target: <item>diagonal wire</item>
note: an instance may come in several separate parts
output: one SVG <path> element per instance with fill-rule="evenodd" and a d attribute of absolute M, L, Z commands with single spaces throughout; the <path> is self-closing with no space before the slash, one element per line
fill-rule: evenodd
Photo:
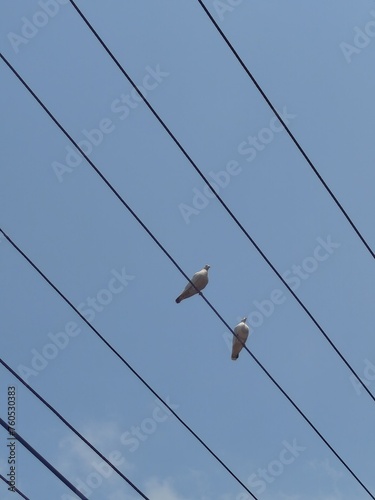
<path fill-rule="evenodd" d="M 178 414 L 173 409 L 151 386 L 126 360 L 102 335 L 83 315 L 73 304 L 50 280 L 16 244 L 0 227 L 0 231 L 8 241 L 27 261 L 37 272 L 57 293 L 75 312 L 89 327 L 99 338 L 121 361 L 152 394 L 173 414 L 176 418 L 204 447 L 226 470 L 255 500 L 259 500 L 258 499 L 218 456 L 212 450 Z M 184 274 L 182 270 L 180 271 Z"/>
<path fill-rule="evenodd" d="M 226 43 L 233 54 L 266 102 L 280 122 L 295 145 L 320 181 L 335 203 L 365 246 L 374 259 L 375 257 L 375 253 L 360 232 L 333 192 L 318 171 L 285 122 L 257 81 L 245 64 L 229 40 L 204 4 L 202 0 L 197 0 L 219 33 Z"/>
<path fill-rule="evenodd" d="M 12 436 L 15 440 L 19 442 L 46 467 L 62 482 L 82 500 L 88 500 L 88 498 L 81 493 L 77 488 L 56 469 L 53 466 L 53 465 L 40 454 L 25 440 L 14 430 L 12 428 Z M 8 431 L 8 427 L 4 420 L 0 418 L 0 424 L 4 429 Z"/>
<path fill-rule="evenodd" d="M 375 397 L 330 338 L 320 324 L 285 280 L 270 260 L 258 245 L 220 196 L 213 190 L 215 196 L 233 220 L 280 280 L 316 326 L 332 348 L 351 372 L 355 376 L 359 383 L 375 403 Z M 207 185 L 210 186 L 208 179 L 207 179 L 172 132 L 154 109 L 149 102 L 137 88 L 134 82 L 115 57 L 84 15 L 73 0 L 70 0 L 70 2 L 93 34 L 116 65 L 131 84 L 152 113 L 175 143 L 197 172 Z M 1 58 L 5 61 L 13 72 L 33 95 L 59 127 L 63 130 L 56 120 L 26 83 L 22 79 L 0 53 Z M 90 163 L 104 181 L 104 177 L 83 152 L 76 142 L 65 132 L 65 133 L 77 148 Z M 118 193 L 111 187 L 112 190 L 123 203 L 123 201 Z M 109 185 L 108 181 L 105 179 L 106 184 Z"/>
<path fill-rule="evenodd" d="M 211 449 L 178 415 L 156 392 L 123 357 L 100 333 L 65 296 L 18 246 L 14 242 L 0 227 L 0 231 L 8 241 L 29 263 L 39 274 L 82 319 L 90 328 L 131 371 L 173 414 L 179 421 L 210 453 L 237 481 L 253 498 L 257 499 L 244 484 L 225 464 Z M 369 495 L 369 496 L 375 500 L 375 497 L 329 443 L 315 426 L 275 379 L 248 348 L 243 344 L 245 349 L 252 358 L 266 375 L 281 392 L 326 445 L 343 465 Z M 200 291 L 200 294 L 206 303 L 232 334 L 238 338 L 237 336 L 229 325 Z M 152 234 L 152 237 L 165 254 L 184 275 L 185 274 L 167 251 Z"/>
<path fill-rule="evenodd" d="M 81 153 L 89 164 L 102 179 L 119 200 L 149 235 L 157 245 L 187 280 L 192 283 L 179 265 L 126 202 L 85 153 L 81 150 L 76 142 L 69 134 L 21 77 L 5 58 L 1 53 L 0 56 L 17 77 L 33 96 L 59 128 Z M 177 418 L 201 443 L 244 488 L 254 497 L 254 496 L 248 489 L 221 460 L 187 425 L 153 390 L 126 361 L 82 315 L 66 297 L 51 282 L 7 235 L 0 227 L 0 230 L 8 240 L 55 290 L 77 313 L 103 341 L 159 399 Z M 346 463 L 338 454 L 318 430 L 282 388 L 272 376 L 245 345 L 245 349 L 258 365 L 284 395 L 310 426 L 330 449 L 350 473 L 374 500 L 375 498 L 367 488 Z M 201 293 L 201 295 L 208 305 L 233 335 L 237 337 L 233 330 L 206 298 Z M 374 397 L 364 384 L 360 378 L 356 376 L 373 399 Z M 354 370 L 349 366 L 351 370 L 355 375 Z"/>
<path fill-rule="evenodd" d="M 20 496 L 26 500 L 31 500 L 24 494 L 15 486 L 14 489 Z M 0 475 L 0 479 L 4 481 L 8 486 L 10 486 L 9 482 L 1 473 Z"/>
<path fill-rule="evenodd" d="M 119 475 L 123 479 L 143 498 L 146 500 L 151 500 L 133 483 L 115 466 L 99 451 L 82 435 L 51 405 L 41 396 L 25 381 L 4 361 L 0 357 L 0 364 L 2 365 L 20 382 L 35 396 L 53 413 L 75 434 L 89 447 Z"/>

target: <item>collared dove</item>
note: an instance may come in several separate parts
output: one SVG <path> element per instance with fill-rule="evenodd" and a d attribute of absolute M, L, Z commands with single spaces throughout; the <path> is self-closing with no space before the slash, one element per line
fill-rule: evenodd
<path fill-rule="evenodd" d="M 249 333 L 249 328 L 246 322 L 247 318 L 245 316 L 241 321 L 234 329 L 235 336 L 233 336 L 232 352 L 231 359 L 233 360 L 237 360 L 240 352 L 244 346 L 248 337 Z"/>
<path fill-rule="evenodd" d="M 210 267 L 209 265 L 205 265 L 203 269 L 196 273 L 194 275 L 191 279 L 191 281 L 195 286 L 195 287 L 189 282 L 183 291 L 176 300 L 176 303 L 180 303 L 181 301 L 194 295 L 198 293 L 205 288 L 208 282 L 208 271 Z"/>

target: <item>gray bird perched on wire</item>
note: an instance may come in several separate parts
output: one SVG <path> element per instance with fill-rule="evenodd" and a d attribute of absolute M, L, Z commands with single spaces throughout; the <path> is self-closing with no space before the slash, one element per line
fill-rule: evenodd
<path fill-rule="evenodd" d="M 233 360 L 237 360 L 240 352 L 244 346 L 248 337 L 249 333 L 249 328 L 246 323 L 247 317 L 244 317 L 241 321 L 234 329 L 235 336 L 233 336 L 232 352 L 231 359 Z"/>
<path fill-rule="evenodd" d="M 181 301 L 194 295 L 198 293 L 205 288 L 208 283 L 208 271 L 210 267 L 209 265 L 205 265 L 203 269 L 198 272 L 194 274 L 190 281 L 192 282 L 187 284 L 185 288 L 180 295 L 176 298 L 176 303 L 180 303 Z M 193 282 L 194 286 L 192 284 Z"/>

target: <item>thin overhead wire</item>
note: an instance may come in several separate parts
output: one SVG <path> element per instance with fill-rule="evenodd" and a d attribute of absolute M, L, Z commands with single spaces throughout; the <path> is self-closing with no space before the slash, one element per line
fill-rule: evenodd
<path fill-rule="evenodd" d="M 96 166 L 82 150 L 76 142 L 64 128 L 6 59 L 1 53 L 0 56 L 12 71 L 42 107 L 58 127 L 72 143 L 81 153 L 90 165 L 125 207 L 149 235 L 152 239 L 186 279 L 191 283 L 190 280 L 182 269 L 169 253 L 121 196 L 118 192 L 99 170 Z M 34 268 L 77 313 L 102 340 L 128 367 L 172 412 L 175 416 L 201 443 L 244 488 L 253 496 L 253 495 L 248 489 L 221 460 L 185 423 L 153 390 L 126 361 L 82 315 L 75 307 L 60 291 L 38 268 L 0 227 L 0 230 L 8 240 L 24 257 Z M 310 426 L 357 481 L 366 491 L 375 500 L 375 498 L 367 488 L 313 424 L 288 395 L 266 369 L 250 351 L 245 345 L 245 349 L 258 365 L 295 408 Z M 237 337 L 232 329 L 228 324 L 206 298 L 201 294 L 207 304 L 233 335 Z M 363 383 L 361 379 L 357 377 L 364 387 L 366 387 Z M 373 395 L 369 392 L 370 395 L 373 399 Z"/>
<path fill-rule="evenodd" d="M 120 360 L 153 395 L 163 404 L 188 431 L 191 434 L 197 439 L 200 443 L 222 466 L 255 500 L 259 500 L 257 498 L 248 488 L 233 472 L 213 451 L 198 435 L 175 411 L 151 386 L 126 360 L 102 335 L 83 315 L 65 295 L 51 281 L 36 265 L 16 244 L 4 231 L 1 227 L 0 231 L 8 241 L 26 260 L 34 269 L 57 293 L 88 326 L 98 337 Z"/>
<path fill-rule="evenodd" d="M 214 189 L 213 193 L 223 207 L 272 270 L 309 317 L 313 322 L 323 336 L 342 361 L 356 378 L 358 382 L 375 403 L 375 397 L 365 383 L 352 367 L 345 357 L 330 338 L 317 320 L 289 285 L 269 259 L 219 195 Z M 204 175 L 172 132 L 154 109 L 146 98 L 137 88 L 135 83 L 121 65 L 96 31 L 73 0 L 70 0 L 70 2 L 90 30 L 116 65 L 131 84 L 152 113 L 194 168 L 199 175 L 209 187 L 209 181 Z M 1 57 L 8 66 L 59 127 L 72 142 L 98 174 L 125 206 L 129 209 L 128 205 L 124 201 L 90 160 L 78 145 L 65 131 L 41 101 L 5 58 L 0 54 Z M 151 234 L 145 227 L 143 223 L 141 224 L 156 242 Z M 188 281 L 189 280 L 180 268 L 179 269 Z"/>
<path fill-rule="evenodd" d="M 212 450 L 156 392 L 139 374 L 125 359 L 99 332 L 82 314 L 59 289 L 50 280 L 36 265 L 16 244 L 4 231 L 1 227 L 0 231 L 8 241 L 27 261 L 38 273 L 60 296 L 80 317 L 89 327 L 105 344 L 131 371 L 171 412 L 178 420 L 205 448 L 248 493 L 256 500 L 255 496 L 233 472 Z M 320 432 L 299 407 L 291 398 L 251 351 L 244 344 L 244 348 L 261 369 L 273 383 L 282 393 L 303 418 L 349 472 L 367 493 L 375 500 L 375 497 L 347 464 L 329 443 Z M 206 303 L 232 334 L 238 338 L 237 336 L 229 325 L 200 291 L 200 294 Z M 187 276 L 153 234 L 152 237 L 157 243 L 167 257 L 171 260 L 184 276 Z M 147 232 L 151 233 L 147 228 Z"/>
<path fill-rule="evenodd" d="M 25 381 L 4 361 L 0 358 L 0 364 L 2 365 L 20 382 L 35 396 L 55 415 L 77 436 L 103 460 L 143 498 L 146 500 L 150 500 L 134 483 L 115 466 L 98 450 L 81 434 L 50 404 L 35 390 Z"/>
<path fill-rule="evenodd" d="M 26 500 L 31 500 L 16 487 L 18 486 L 15 486 L 14 489 L 20 496 Z M 1 473 L 0 475 L 0 479 L 3 480 L 9 487 L 9 482 Z"/>
<path fill-rule="evenodd" d="M 140 219 L 82 150 L 41 101 L 5 58 L 2 54 L 0 56 L 3 60 L 43 108 L 55 123 L 81 153 L 92 167 L 127 209 L 146 231 L 158 246 L 173 263 L 188 281 L 191 281 L 177 263 Z M 345 462 L 287 394 L 270 374 L 250 351 L 245 345 L 245 349 L 288 400 L 297 410 L 305 420 L 330 449 L 350 473 L 372 498 L 375 498 L 371 493 Z M 30 260 L 3 231 L 1 231 L 8 240 L 29 262 L 56 291 L 63 298 L 103 341 L 133 372 L 137 377 L 141 379 L 140 377 L 121 356 L 81 314 L 35 265 Z M 247 233 L 227 207 L 220 197 L 217 198 L 237 222 L 240 227 L 261 254 L 295 297 L 300 303 L 317 325 L 316 321 L 282 278 L 260 249 Z M 208 185 L 208 182 L 191 159 L 147 101 L 141 94 L 139 94 L 157 118 L 175 141 L 204 180 Z M 109 50 L 104 44 L 83 15 L 75 5 L 73 0 L 70 0 L 73 5 L 101 43 L 106 49 L 127 78 L 135 86 Z M 205 297 L 201 294 L 203 298 L 209 306 L 234 336 L 236 336 L 231 328 Z M 169 406 L 162 400 L 157 395 L 149 385 L 148 387 L 171 411 L 182 424 L 187 428 L 187 426 Z M 236 478 L 245 489 L 254 497 L 252 493 L 238 479 L 225 465 L 217 456 L 215 456 L 231 475 Z M 361 381 L 349 364 L 345 361 L 347 365 L 355 376 Z M 213 454 L 207 447 L 199 437 L 195 435 L 200 442 Z M 367 390 L 367 391 L 374 400 L 374 396 Z M 363 383 L 363 388 L 367 388 Z M 194 432 L 189 429 L 194 435 Z M 327 338 L 332 345 L 331 341 Z"/>
<path fill-rule="evenodd" d="M 197 0 L 210 20 L 213 24 L 239 63 L 253 83 L 261 95 L 273 112 L 283 126 L 289 136 L 308 164 L 315 174 L 339 209 L 347 220 L 355 232 L 367 249 L 373 258 L 375 258 L 375 253 L 360 232 L 333 192 L 323 178 L 289 128 L 262 88 L 243 61 L 236 50 L 213 17 L 205 5 L 202 0 Z"/>
<path fill-rule="evenodd" d="M 68 480 L 47 460 L 40 454 L 25 440 L 14 430 L 12 432 L 12 437 L 20 443 L 46 467 L 62 482 L 73 492 L 82 500 L 87 500 L 89 499 L 85 496 Z M 0 417 L 0 425 L 8 432 L 8 427 L 4 420 Z"/>

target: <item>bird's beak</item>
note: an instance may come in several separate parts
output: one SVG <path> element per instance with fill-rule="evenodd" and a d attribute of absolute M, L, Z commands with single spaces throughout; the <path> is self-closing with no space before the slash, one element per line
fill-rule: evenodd
<path fill-rule="evenodd" d="M 242 319 L 242 323 L 243 321 L 244 323 L 247 321 L 247 317 L 245 317 Z"/>

